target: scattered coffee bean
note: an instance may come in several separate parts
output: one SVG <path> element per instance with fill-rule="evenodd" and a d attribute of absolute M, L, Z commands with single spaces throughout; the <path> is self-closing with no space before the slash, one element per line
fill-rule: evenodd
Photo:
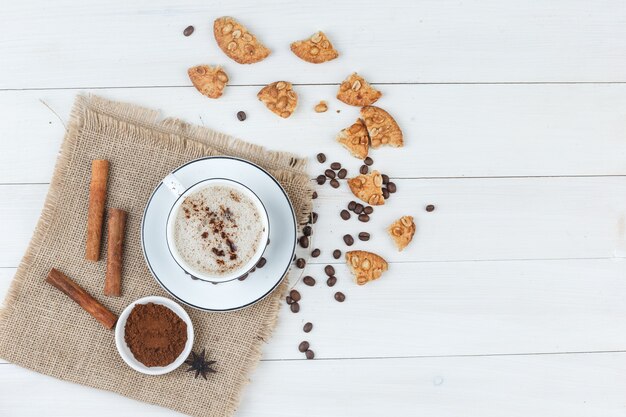
<path fill-rule="evenodd" d="M 259 268 L 263 268 L 265 265 L 267 261 L 266 258 L 262 257 L 261 257 L 259 261 L 257 262 L 256 267 Z"/>
<path fill-rule="evenodd" d="M 318 153 L 317 155 L 317 159 L 319 163 L 324 163 L 326 161 L 326 157 L 324 153 Z"/>
<path fill-rule="evenodd" d="M 396 184 L 392 182 L 389 182 L 386 187 L 389 193 L 395 193 L 397 190 Z"/>
<path fill-rule="evenodd" d="M 331 187 L 335 188 L 335 189 L 339 187 L 340 185 L 340 184 L 337 179 L 331 179 L 330 182 Z"/>
<path fill-rule="evenodd" d="M 300 311 L 300 307 L 298 303 L 296 302 L 295 302 L 290 305 L 291 312 L 292 311 L 294 313 L 298 313 Z"/>
<path fill-rule="evenodd" d="M 304 236 L 311 236 L 312 234 L 312 230 L 311 226 L 308 226 L 308 225 L 303 228 L 303 232 Z"/>
<path fill-rule="evenodd" d="M 316 178 L 318 186 L 319 185 L 323 185 L 326 181 L 326 177 L 324 175 L 320 175 Z"/>
<path fill-rule="evenodd" d="M 339 302 L 341 302 L 345 301 L 345 295 L 341 292 L 336 292 L 334 295 L 335 300 Z"/>
<path fill-rule="evenodd" d="M 343 209 L 340 213 L 341 218 L 344 220 L 349 220 L 351 216 L 349 212 L 350 211 Z"/>
<path fill-rule="evenodd" d="M 334 276 L 332 276 L 328 278 L 326 282 L 329 287 L 333 287 L 336 283 L 337 282 L 337 278 Z"/>
<path fill-rule="evenodd" d="M 254 273 L 256 269 L 256 267 L 254 267 L 247 273 Z"/>
<path fill-rule="evenodd" d="M 334 259 L 338 259 L 340 258 L 342 253 L 341 250 L 337 249 L 336 248 L 333 252 L 333 255 Z"/>
<path fill-rule="evenodd" d="M 236 115 L 238 120 L 241 121 L 247 120 L 246 119 L 247 115 L 246 114 L 244 111 L 238 111 Z"/>
<path fill-rule="evenodd" d="M 353 237 L 351 235 L 347 234 L 343 236 L 343 239 L 346 245 L 350 246 L 353 245 L 354 241 Z"/>
<path fill-rule="evenodd" d="M 334 171 L 330 169 L 326 169 L 324 172 L 325 176 L 331 179 L 333 179 L 337 176 L 336 175 Z"/>
<path fill-rule="evenodd" d="M 370 166 L 374 163 L 373 159 L 369 156 L 365 158 L 363 162 L 364 162 L 365 165 Z"/>
<path fill-rule="evenodd" d="M 334 162 L 330 165 L 331 169 L 332 169 L 336 171 L 340 169 L 341 169 L 341 164 L 338 162 Z"/>
<path fill-rule="evenodd" d="M 338 178 L 342 179 L 346 178 L 347 174 L 347 170 L 345 168 L 341 168 L 338 172 L 337 177 L 338 175 Z"/>
<path fill-rule="evenodd" d="M 431 204 L 432 205 L 427 205 L 426 207 L 426 211 L 429 212 L 430 212 L 434 211 L 435 207 L 435 206 Z"/>
<path fill-rule="evenodd" d="M 333 266 L 331 265 L 326 265 L 324 269 L 325 273 L 329 276 L 333 276 L 335 274 L 335 270 Z"/>
<path fill-rule="evenodd" d="M 316 199 L 318 198 L 318 194 L 315 190 L 312 194 L 312 199 Z"/>
<path fill-rule="evenodd" d="M 289 306 L 290 305 L 294 303 L 294 301 L 290 296 L 286 296 L 286 302 Z"/>
<path fill-rule="evenodd" d="M 357 203 L 353 211 L 357 214 L 361 214 L 363 212 L 364 208 L 363 204 Z"/>
<path fill-rule="evenodd" d="M 308 248 L 309 244 L 309 238 L 306 236 L 301 236 L 299 240 L 299 243 L 302 248 Z"/>
<path fill-rule="evenodd" d="M 362 222 L 368 222 L 370 219 L 369 215 L 363 213 L 358 216 L 358 220 Z"/>
<path fill-rule="evenodd" d="M 369 206 L 364 207 L 364 210 L 363 210 L 365 214 L 369 215 L 373 213 L 374 211 L 373 207 Z"/>
<path fill-rule="evenodd" d="M 386 189 L 388 188 L 382 188 L 382 190 L 383 196 L 385 200 L 389 198 L 390 195 L 388 190 Z"/>
<path fill-rule="evenodd" d="M 315 258 L 319 257 L 321 253 L 320 249 L 316 249 L 318 248 L 314 249 L 311 253 L 311 255 L 314 259 Z"/>
<path fill-rule="evenodd" d="M 367 165 L 362 165 L 359 170 L 360 174 L 367 174 L 369 171 L 369 169 Z"/>
<path fill-rule="evenodd" d="M 382 176 L 382 181 L 384 185 L 388 184 L 389 182 L 389 176 L 385 174 L 380 175 Z"/>
<path fill-rule="evenodd" d="M 367 232 L 360 232 L 358 236 L 361 241 L 368 241 L 370 238 L 370 234 Z"/>
<path fill-rule="evenodd" d="M 306 261 L 302 258 L 298 258 L 296 261 L 296 266 L 301 269 L 303 269 L 305 267 L 306 263 Z"/>
<path fill-rule="evenodd" d="M 305 353 L 306 358 L 309 360 L 310 360 L 314 359 L 315 355 L 313 351 L 311 350 L 307 350 Z"/>
<path fill-rule="evenodd" d="M 239 281 L 243 281 L 247 278 L 249 274 L 247 273 L 238 278 Z"/>
<path fill-rule="evenodd" d="M 189 25 L 191 26 L 186 27 L 183 32 L 184 36 L 187 37 L 194 33 L 194 26 Z"/>
<path fill-rule="evenodd" d="M 309 333 L 312 330 L 313 326 L 314 325 L 310 322 L 308 322 L 303 326 L 303 330 L 305 333 Z"/>
<path fill-rule="evenodd" d="M 305 276 L 303 279 L 303 283 L 308 286 L 314 286 L 316 282 L 314 278 L 310 276 Z"/>
<path fill-rule="evenodd" d="M 303 353 L 307 351 L 309 348 L 309 342 L 305 341 L 304 341 L 299 344 L 298 350 Z"/>
<path fill-rule="evenodd" d="M 311 223 L 314 224 L 316 223 L 318 218 L 318 214 L 316 212 L 312 212 L 311 215 Z"/>
<path fill-rule="evenodd" d="M 293 289 L 292 288 L 289 295 L 293 301 L 297 302 L 301 300 L 301 295 L 297 290 Z"/>
<path fill-rule="evenodd" d="M 354 201 L 350 201 L 348 205 L 348 209 L 352 211 L 355 209 L 357 203 Z"/>

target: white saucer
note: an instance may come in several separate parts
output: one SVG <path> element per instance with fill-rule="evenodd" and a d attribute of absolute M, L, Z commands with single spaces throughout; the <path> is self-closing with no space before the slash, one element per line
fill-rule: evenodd
<path fill-rule="evenodd" d="M 268 213 L 270 228 L 269 243 L 263 256 L 267 261 L 264 267 L 258 268 L 243 281 L 236 280 L 218 284 L 193 279 L 182 270 L 172 257 L 168 249 L 166 238 L 166 222 L 168 214 L 177 197 L 160 182 L 149 200 L 145 209 L 141 227 L 141 236 L 143 252 L 148 266 L 156 280 L 167 292 L 180 301 L 194 308 L 209 311 L 230 311 L 240 309 L 258 302 L 275 289 L 285 276 L 292 262 L 296 247 L 297 230 L 295 213 L 287 195 L 276 179 L 263 169 L 248 161 L 230 157 L 219 156 L 203 158 L 189 162 L 173 171 L 181 182 L 187 185 L 191 185 L 208 178 L 225 178 L 237 181 L 249 187 L 263 203 Z"/>

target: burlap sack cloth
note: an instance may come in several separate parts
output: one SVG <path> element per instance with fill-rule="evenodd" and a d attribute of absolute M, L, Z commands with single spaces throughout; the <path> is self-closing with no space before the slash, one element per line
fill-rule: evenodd
<path fill-rule="evenodd" d="M 174 168 L 190 160 L 209 155 L 225 154 L 248 159 L 270 171 L 286 189 L 301 223 L 305 221 L 310 211 L 311 193 L 304 160 L 289 154 L 268 151 L 217 132 L 175 120 L 160 120 L 158 112 L 91 96 L 77 96 L 42 214 L 27 251 L 19 267 L 0 315 L 0 357 L 26 368 L 61 379 L 119 393 L 124 396 L 170 408 L 194 416 L 231 416 L 235 411 L 250 373 L 260 360 L 262 343 L 268 339 L 276 323 L 280 297 L 286 286 L 286 281 L 263 301 L 237 312 L 209 313 L 187 308 L 195 329 L 194 350 L 206 348 L 209 358 L 217 361 L 215 374 L 210 374 L 208 381 L 186 372 L 186 365 L 164 376 L 147 376 L 130 369 L 117 354 L 113 330 L 107 330 L 66 296 L 43 280 L 53 266 L 73 279 L 115 313 L 119 314 L 130 302 L 148 295 L 168 296 L 152 277 L 144 261 L 140 244 L 140 223 L 145 204 L 158 182 Z M 84 260 L 90 166 L 92 159 L 108 159 L 111 164 L 108 186 L 107 207 L 123 208 L 129 212 L 126 235 L 121 299 L 102 295 L 106 261 L 95 263 Z M 106 232 L 101 256 L 106 254 Z"/>

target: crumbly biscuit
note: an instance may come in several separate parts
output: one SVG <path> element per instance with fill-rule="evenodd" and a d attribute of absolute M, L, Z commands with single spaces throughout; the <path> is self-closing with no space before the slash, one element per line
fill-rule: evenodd
<path fill-rule="evenodd" d="M 378 100 L 382 95 L 382 93 L 374 88 L 362 77 L 355 73 L 353 73 L 341 83 L 337 97 L 337 99 L 347 104 L 355 106 L 367 106 L 372 104 Z"/>
<path fill-rule="evenodd" d="M 385 201 L 382 191 L 382 175 L 377 171 L 375 170 L 368 174 L 363 174 L 348 180 L 348 185 L 355 196 L 370 205 L 383 205 Z"/>
<path fill-rule="evenodd" d="M 375 106 L 366 106 L 361 109 L 361 116 L 364 121 L 367 128 L 371 143 L 371 148 L 377 148 L 383 145 L 388 145 L 394 147 L 403 147 L 403 133 L 394 119 L 387 111 Z"/>
<path fill-rule="evenodd" d="M 251 33 L 240 23 L 233 18 L 225 16 L 215 20 L 214 25 L 214 35 L 219 47 L 228 57 L 241 64 L 250 64 L 258 62 L 264 59 L 272 52 L 266 47 Z"/>
<path fill-rule="evenodd" d="M 328 110 L 328 106 L 326 102 L 327 101 L 321 100 L 314 108 L 315 112 L 320 113 L 326 112 Z"/>
<path fill-rule="evenodd" d="M 367 157 L 369 148 L 369 137 L 364 123 L 361 119 L 357 119 L 356 122 L 349 127 L 341 130 L 337 137 L 337 141 L 343 145 L 347 149 L 348 149 L 353 156 L 362 160 Z"/>
<path fill-rule="evenodd" d="M 323 32 L 319 31 L 314 34 L 308 39 L 298 41 L 291 43 L 291 51 L 298 57 L 307 62 L 317 64 L 326 62 L 337 58 L 339 54 L 334 48 L 331 42 Z"/>
<path fill-rule="evenodd" d="M 283 81 L 279 81 L 270 84 L 261 89 L 258 93 L 257 96 L 271 111 L 283 118 L 288 118 L 296 108 L 298 99 L 296 94 L 290 82 Z"/>
<path fill-rule="evenodd" d="M 411 241 L 416 231 L 416 227 L 412 216 L 403 216 L 397 220 L 388 227 L 388 232 L 391 237 L 396 245 L 399 251 L 402 251 Z"/>
<path fill-rule="evenodd" d="M 388 271 L 388 263 L 380 256 L 370 252 L 357 250 L 347 252 L 345 257 L 347 264 L 355 278 L 356 283 L 359 285 L 363 285 L 370 281 L 380 278 L 383 272 Z"/>
<path fill-rule="evenodd" d="M 213 67 L 206 65 L 199 65 L 188 69 L 188 75 L 195 88 L 202 94 L 210 98 L 219 98 L 222 94 L 224 88 L 229 79 L 226 74 L 220 66 Z"/>

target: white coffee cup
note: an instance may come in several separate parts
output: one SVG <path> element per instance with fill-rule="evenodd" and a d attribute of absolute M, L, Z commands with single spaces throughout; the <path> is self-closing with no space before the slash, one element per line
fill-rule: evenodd
<path fill-rule="evenodd" d="M 198 279 L 214 283 L 227 282 L 241 277 L 250 271 L 258 262 L 266 249 L 269 236 L 269 221 L 266 209 L 261 201 L 255 193 L 243 184 L 235 181 L 223 178 L 212 178 L 203 180 L 186 188 L 172 173 L 161 181 L 174 195 L 178 197 L 171 208 L 167 219 L 166 232 L 166 236 L 168 248 L 173 258 L 184 271 L 194 279 Z M 259 240 L 260 243 L 254 255 L 243 265 L 239 268 L 220 275 L 212 275 L 198 269 L 186 262 L 179 252 L 174 237 L 175 220 L 185 198 L 192 193 L 207 186 L 225 186 L 233 188 L 247 197 L 252 201 L 260 215 L 260 220 L 262 223 L 262 235 Z"/>

